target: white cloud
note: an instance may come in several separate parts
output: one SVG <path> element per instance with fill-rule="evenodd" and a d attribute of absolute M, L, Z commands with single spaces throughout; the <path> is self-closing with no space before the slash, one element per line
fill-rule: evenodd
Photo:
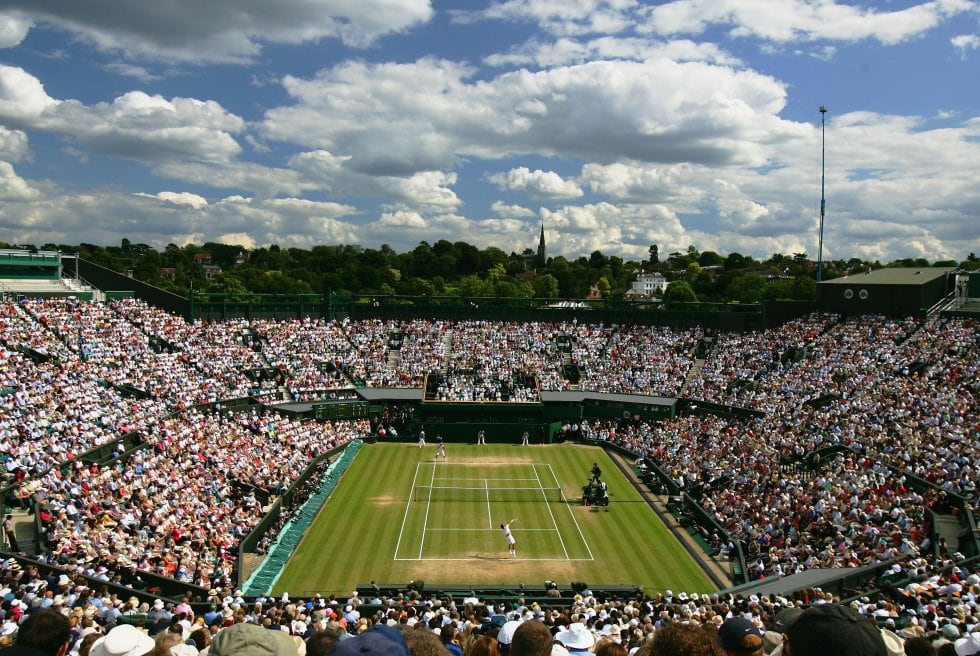
<path fill-rule="evenodd" d="M 725 65 L 737 65 L 739 60 L 713 43 L 699 42 L 683 39 L 664 42 L 646 37 L 622 37 L 604 36 L 586 41 L 581 41 L 570 38 L 562 38 L 552 42 L 544 43 L 533 41 L 520 45 L 509 52 L 490 55 L 483 60 L 486 64 L 492 66 L 512 66 L 531 65 L 542 68 L 581 63 L 594 60 L 625 60 L 642 61 L 650 59 L 667 59 L 675 61 L 699 61 Z"/>
<path fill-rule="evenodd" d="M 566 200 L 582 197 L 584 192 L 574 181 L 566 180 L 555 172 L 538 170 L 532 171 L 525 167 L 520 167 L 504 173 L 497 173 L 486 176 L 488 180 L 503 190 L 524 192 L 534 199 Z"/>
<path fill-rule="evenodd" d="M 525 218 L 535 216 L 533 211 L 525 207 L 519 205 L 507 204 L 501 201 L 496 201 L 491 204 L 490 208 L 493 213 L 499 216 L 507 218 Z"/>
<path fill-rule="evenodd" d="M 228 196 L 212 202 L 202 202 L 183 192 L 162 192 L 156 195 L 123 193 L 107 189 L 98 189 L 83 193 L 49 183 L 40 183 L 34 192 L 13 197 L 8 193 L 0 207 L 0 230 L 14 242 L 97 243 L 102 244 L 117 243 L 121 237 L 163 248 L 168 243 L 216 241 L 227 235 L 247 234 L 255 245 L 276 244 L 306 248 L 325 243 L 358 243 L 360 235 L 357 226 L 344 218 L 357 212 L 356 208 L 338 203 L 316 202 L 303 199 L 256 199 L 239 196 Z M 0 195 L 4 187 L 5 163 L 0 163 Z"/>
<path fill-rule="evenodd" d="M 88 106 L 74 100 L 59 101 L 48 96 L 39 80 L 20 68 L 0 65 L 0 120 L 9 125 L 60 134 L 94 150 L 148 162 L 182 159 L 197 161 L 226 161 L 236 157 L 242 149 L 231 135 L 244 129 L 244 120 L 226 111 L 216 102 L 182 98 L 167 99 L 139 91 L 125 93 L 109 103 L 104 102 Z"/>
<path fill-rule="evenodd" d="M 105 69 L 122 76 L 135 78 L 141 82 L 146 83 L 161 79 L 161 75 L 152 72 L 145 67 L 139 66 L 117 61 L 106 64 Z"/>
<path fill-rule="evenodd" d="M 240 233 L 228 233 L 218 236 L 214 241 L 218 243 L 229 245 L 237 245 L 249 250 L 254 249 L 258 246 L 252 237 L 246 233 L 238 232 Z"/>
<path fill-rule="evenodd" d="M 664 59 L 641 62 L 593 62 L 532 73 L 525 70 L 505 73 L 491 79 L 469 82 L 470 70 L 449 61 L 423 59 L 411 64 L 374 65 L 350 61 L 305 80 L 287 76 L 283 84 L 295 103 L 268 111 L 259 127 L 265 138 L 328 150 L 343 168 L 371 175 L 404 176 L 421 171 L 452 169 L 462 157 L 498 158 L 523 153 L 573 157 L 605 162 L 624 160 L 763 163 L 772 144 L 798 131 L 795 125 L 778 117 L 786 101 L 786 90 L 775 79 L 752 72 L 698 62 L 679 63 Z M 419 88 L 427 89 L 426 102 L 417 102 Z"/>
<path fill-rule="evenodd" d="M 51 25 L 102 51 L 150 59 L 176 61 L 198 64 L 204 62 L 243 63 L 255 60 L 265 43 L 298 44 L 334 37 L 351 46 L 367 46 L 381 36 L 404 31 L 430 20 L 433 11 L 428 0 L 282 0 L 275 2 L 231 0 L 212 0 L 194 4 L 192 11 L 182 3 L 160 2 L 148 3 L 129 0 L 104 0 L 98 3 L 81 3 L 74 0 L 49 0 L 41 4 L 35 0 L 6 0 L 5 5 L 20 12 L 6 15 L 8 23 L 18 19 L 23 23 L 18 29 L 11 28 L 11 41 L 32 22 Z"/>
<path fill-rule="evenodd" d="M 381 217 L 378 222 L 380 226 L 396 228 L 425 228 L 426 222 L 418 212 L 402 211 L 387 213 L 382 213 Z"/>
<path fill-rule="evenodd" d="M 450 13 L 457 22 L 475 22 L 479 20 L 500 20 L 516 22 L 533 22 L 542 29 L 558 35 L 572 35 L 592 33 L 616 33 L 631 27 L 631 10 L 638 6 L 636 0 L 504 0 L 492 3 L 485 9 L 477 11 L 454 11 Z"/>
<path fill-rule="evenodd" d="M 186 206 L 195 209 L 202 209 L 208 206 L 208 201 L 199 195 L 185 192 L 170 192 L 164 191 L 154 195 L 141 193 L 135 195 L 151 198 L 156 198 L 167 203 L 180 206 Z"/>
<path fill-rule="evenodd" d="M 28 34 L 32 26 L 32 22 L 23 16 L 15 12 L 0 12 L 0 48 L 11 48 L 20 44 Z"/>
<path fill-rule="evenodd" d="M 28 156 L 28 139 L 26 133 L 20 130 L 8 130 L 0 125 L 0 160 L 8 162 L 17 162 Z"/>
<path fill-rule="evenodd" d="M 965 34 L 963 35 L 958 35 L 950 39 L 951 44 L 959 51 L 962 59 L 966 61 L 970 51 L 980 49 L 980 35 L 974 34 Z"/>
<path fill-rule="evenodd" d="M 39 198 L 38 192 L 26 181 L 16 174 L 13 167 L 10 163 L 4 161 L 0 161 L 0 201 L 5 203 L 18 202 L 25 202 L 32 201 Z"/>
<path fill-rule="evenodd" d="M 638 30 L 665 35 L 684 34 L 701 34 L 711 26 L 728 26 L 735 37 L 754 37 L 777 42 L 824 39 L 834 41 L 850 41 L 873 39 L 885 44 L 894 44 L 916 37 L 954 15 L 975 10 L 971 0 L 940 0 L 921 3 L 893 11 L 883 11 L 826 0 L 784 0 L 777 2 L 770 0 L 676 0 L 648 8 L 645 12 L 648 19 Z"/>
<path fill-rule="evenodd" d="M 16 121 L 21 118 L 37 117 L 47 109 L 58 104 L 55 100 L 48 96 L 39 80 L 20 68 L 0 64 L 0 118 Z"/>

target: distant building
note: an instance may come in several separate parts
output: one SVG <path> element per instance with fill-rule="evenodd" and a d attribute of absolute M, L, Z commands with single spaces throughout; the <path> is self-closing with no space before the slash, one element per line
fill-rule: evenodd
<path fill-rule="evenodd" d="M 200 265 L 201 270 L 203 271 L 206 278 L 210 280 L 222 272 L 221 268 L 219 266 L 211 264 Z"/>
<path fill-rule="evenodd" d="M 666 279 L 661 273 L 641 273 L 632 284 L 629 295 L 634 296 L 643 296 L 647 297 L 655 295 L 657 293 L 663 293 L 666 289 L 668 284 Z"/>
<path fill-rule="evenodd" d="M 821 310 L 845 315 L 868 314 L 880 314 L 895 317 L 922 315 L 931 307 L 953 292 L 956 280 L 955 267 L 887 267 L 864 273 L 823 281 L 817 285 L 817 303 Z"/>
<path fill-rule="evenodd" d="M 177 271 L 175 267 L 161 267 L 160 272 L 161 277 L 165 278 L 174 279 L 176 275 Z"/>

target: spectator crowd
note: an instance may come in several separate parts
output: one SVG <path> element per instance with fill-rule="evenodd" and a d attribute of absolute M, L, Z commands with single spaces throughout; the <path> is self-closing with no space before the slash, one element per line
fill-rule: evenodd
<path fill-rule="evenodd" d="M 903 638 L 945 639 L 963 654 L 976 620 L 977 572 L 962 567 L 955 552 L 932 543 L 928 509 L 948 510 L 954 497 L 979 510 L 980 422 L 976 409 L 980 363 L 976 321 L 968 319 L 892 319 L 878 316 L 846 317 L 815 313 L 764 332 L 708 334 L 701 329 L 584 324 L 579 322 L 236 320 L 189 323 L 134 299 L 97 303 L 68 299 L 33 299 L 0 303 L 0 456 L 12 502 L 38 512 L 48 561 L 63 568 L 69 583 L 18 570 L 16 561 L 4 562 L 3 618 L 15 628 L 26 611 L 56 606 L 80 613 L 77 626 L 109 631 L 131 604 L 72 583 L 73 574 L 125 584 L 148 572 L 212 590 L 220 624 L 270 623 L 304 639 L 336 622 L 347 636 L 377 625 L 422 627 L 464 651 L 502 615 L 506 622 L 541 621 L 555 638 L 581 625 L 594 641 L 609 638 L 638 649 L 666 626 L 679 623 L 712 629 L 737 616 L 770 630 L 780 610 L 831 601 L 818 592 L 801 600 L 661 596 L 640 600 L 579 599 L 560 612 L 528 606 L 502 609 L 450 600 L 378 599 L 370 615 L 345 617 L 348 604 L 262 599 L 258 607 L 230 597 L 239 542 L 256 526 L 268 501 L 283 493 L 322 453 L 370 432 L 367 421 L 310 422 L 284 418 L 271 409 L 229 412 L 221 404 L 242 397 L 269 403 L 343 397 L 357 386 L 422 387 L 427 375 L 439 374 L 434 399 L 455 401 L 539 402 L 541 391 L 580 390 L 688 398 L 693 410 L 669 421 L 583 421 L 581 434 L 624 447 L 655 464 L 711 514 L 729 538 L 743 544 L 752 578 L 893 560 L 913 582 L 886 598 L 861 601 L 853 609 Z M 104 466 L 85 461 L 83 453 L 110 444 L 117 457 Z M 699 413 L 697 401 L 756 412 Z M 818 462 L 811 456 L 831 446 L 848 450 Z M 928 490 L 911 484 L 912 476 L 930 482 Z"/>

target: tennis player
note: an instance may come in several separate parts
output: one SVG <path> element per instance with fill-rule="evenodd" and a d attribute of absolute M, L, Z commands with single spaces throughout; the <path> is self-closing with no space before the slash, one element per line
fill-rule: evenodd
<path fill-rule="evenodd" d="M 435 457 L 436 461 L 440 457 L 447 461 L 447 457 L 445 449 L 445 445 L 441 437 L 442 436 L 437 436 L 437 440 L 438 444 Z"/>
<path fill-rule="evenodd" d="M 500 527 L 507 542 L 509 554 L 513 557 L 516 557 L 516 540 L 511 530 L 511 525 L 517 522 L 518 518 L 513 518 L 509 522 L 501 524 Z"/>

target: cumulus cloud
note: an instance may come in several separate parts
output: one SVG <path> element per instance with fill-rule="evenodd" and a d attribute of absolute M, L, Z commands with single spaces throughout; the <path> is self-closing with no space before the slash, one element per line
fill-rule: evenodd
<path fill-rule="evenodd" d="M 39 198 L 39 193 L 26 181 L 19 176 L 15 171 L 12 165 L 8 162 L 0 161 L 0 201 L 7 203 L 11 203 L 32 201 Z"/>
<path fill-rule="evenodd" d="M 519 205 L 507 204 L 501 201 L 496 201 L 491 204 L 490 208 L 493 213 L 502 217 L 519 218 L 523 218 L 535 216 L 535 213 L 529 209 Z"/>
<path fill-rule="evenodd" d="M 226 245 L 239 246 L 249 250 L 254 249 L 258 246 L 252 236 L 246 233 L 228 233 L 220 235 L 213 241 Z"/>
<path fill-rule="evenodd" d="M 387 213 L 383 213 L 378 222 L 381 226 L 397 228 L 412 228 L 417 229 L 426 227 L 426 222 L 418 212 L 402 211 Z"/>
<path fill-rule="evenodd" d="M 541 28 L 552 33 L 562 35 L 573 35 L 593 33 L 617 33 L 631 26 L 631 9 L 637 5 L 636 0 L 504 0 L 492 3 L 485 9 L 473 11 L 456 10 L 449 12 L 456 22 L 467 23 L 488 20 L 499 20 L 524 23 L 533 22 Z"/>
<path fill-rule="evenodd" d="M 951 44 L 959 51 L 962 59 L 966 61 L 970 51 L 980 49 L 980 35 L 974 34 L 965 34 L 963 35 L 958 35 L 950 39 Z"/>
<path fill-rule="evenodd" d="M 483 58 L 486 64 L 492 66 L 531 66 L 542 68 L 582 63 L 593 59 L 642 61 L 650 59 L 667 59 L 675 61 L 698 61 L 726 65 L 738 65 L 740 60 L 721 49 L 717 44 L 683 39 L 664 42 L 646 37 L 628 37 L 604 36 L 585 41 L 569 38 L 563 38 L 544 43 L 536 40 L 522 44 L 506 53 L 497 53 Z"/>
<path fill-rule="evenodd" d="M 520 167 L 504 173 L 497 173 L 486 176 L 488 180 L 503 190 L 524 192 L 532 198 L 540 200 L 548 199 L 555 200 L 564 200 L 578 198 L 583 195 L 582 189 L 573 181 L 564 179 L 556 172 L 539 170 L 531 171 L 525 167 Z"/>
<path fill-rule="evenodd" d="M 28 139 L 26 133 L 20 130 L 8 130 L 0 125 L 0 160 L 8 162 L 17 162 L 23 159 L 28 153 Z"/>
<path fill-rule="evenodd" d="M 773 78 L 753 72 L 699 62 L 677 62 L 661 59 L 638 62 L 597 61 L 532 73 L 525 70 L 504 73 L 492 79 L 470 81 L 471 70 L 452 62 L 426 58 L 410 64 L 345 63 L 323 71 L 311 79 L 285 78 L 284 85 L 294 103 L 268 111 L 259 127 L 265 138 L 317 147 L 333 154 L 341 167 L 367 174 L 406 176 L 413 172 L 452 168 L 464 157 L 496 158 L 527 153 L 582 158 L 602 162 L 630 159 L 643 161 L 762 164 L 768 158 L 772 144 L 799 131 L 796 125 L 777 116 L 787 100 L 784 87 Z M 417 89 L 427 88 L 426 102 L 418 102 Z"/>
<path fill-rule="evenodd" d="M 155 198 L 165 202 L 180 206 L 187 206 L 196 209 L 201 209 L 207 207 L 208 203 L 206 199 L 196 194 L 184 192 L 171 192 L 166 191 L 153 194 L 138 193 L 135 195 L 151 198 Z"/>
<path fill-rule="evenodd" d="M 87 106 L 75 100 L 56 100 L 48 95 L 39 80 L 20 68 L 0 64 L 0 120 L 9 126 L 31 129 L 59 134 L 97 151 L 148 162 L 182 159 L 205 161 L 228 161 L 242 150 L 232 135 L 244 129 L 244 120 L 224 110 L 217 102 L 183 98 L 166 99 L 139 91 L 125 93 L 111 102 L 103 102 Z"/>
<path fill-rule="evenodd" d="M 22 40 L 32 22 L 51 25 L 102 51 L 149 59 L 185 62 L 195 64 L 204 62 L 243 63 L 256 59 L 265 43 L 297 44 L 335 37 L 352 46 L 368 46 L 381 36 L 404 31 L 431 19 L 433 11 L 428 0 L 283 0 L 276 2 L 216 0 L 195 4 L 191 12 L 185 4 L 164 2 L 148 3 L 131 0 L 107 0 L 97 3 L 80 3 L 73 0 L 49 0 L 41 4 L 35 0 L 7 0 L 5 4 L 9 11 L 5 14 L 11 41 L 19 35 Z"/>
<path fill-rule="evenodd" d="M 20 44 L 28 34 L 32 24 L 30 20 L 15 12 L 0 12 L 0 48 L 11 48 Z"/>
<path fill-rule="evenodd" d="M 358 227 L 346 219 L 358 210 L 348 205 L 294 198 L 274 199 L 258 199 L 235 195 L 208 201 L 183 192 L 169 192 L 129 194 L 110 189 L 96 189 L 83 193 L 48 182 L 38 183 L 34 191 L 14 196 L 7 191 L 11 188 L 8 165 L 0 161 L 0 196 L 6 195 L 0 205 L 0 228 L 14 242 L 95 243 L 117 243 L 121 237 L 163 248 L 169 243 L 216 241 L 229 244 L 228 235 L 247 235 L 257 245 L 276 244 L 306 248 L 325 243 L 356 243 L 361 239 Z"/>
<path fill-rule="evenodd" d="M 646 18 L 639 31 L 665 35 L 682 34 L 701 34 L 712 26 L 727 26 L 734 37 L 754 37 L 777 42 L 824 39 L 834 41 L 850 41 L 873 39 L 885 44 L 895 44 L 918 36 L 953 16 L 976 9 L 970 0 L 938 0 L 921 3 L 893 11 L 882 11 L 827 0 L 783 0 L 779 2 L 768 0 L 676 0 L 647 8 L 643 12 Z"/>

